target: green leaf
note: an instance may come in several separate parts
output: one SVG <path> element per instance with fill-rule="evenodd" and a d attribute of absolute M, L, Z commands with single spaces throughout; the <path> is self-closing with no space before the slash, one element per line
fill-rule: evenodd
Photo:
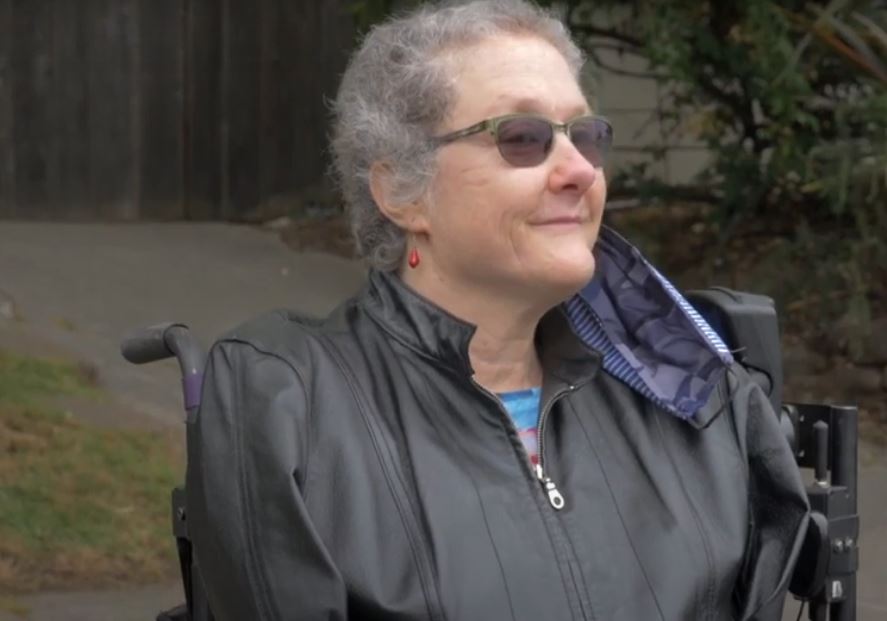
<path fill-rule="evenodd" d="M 887 31 L 867 16 L 857 12 L 853 12 L 852 17 L 868 28 L 871 35 L 878 40 L 880 45 L 883 49 L 885 54 L 887 54 Z"/>
<path fill-rule="evenodd" d="M 834 48 L 852 61 L 862 64 L 883 81 L 887 82 L 887 67 L 868 45 L 865 41 L 853 28 L 831 15 L 823 14 L 820 9 L 814 6 L 813 11 L 820 13 L 821 19 L 837 31 L 856 54 L 851 53 L 841 46 L 833 43 Z"/>

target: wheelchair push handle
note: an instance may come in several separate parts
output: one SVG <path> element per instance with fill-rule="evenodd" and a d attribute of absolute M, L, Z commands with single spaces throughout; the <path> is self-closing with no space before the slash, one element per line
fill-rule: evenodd
<path fill-rule="evenodd" d="M 165 359 L 175 355 L 166 342 L 166 335 L 174 328 L 187 328 L 181 324 L 169 323 L 162 323 L 137 330 L 126 336 L 121 343 L 121 353 L 126 360 L 134 364 L 143 364 Z"/>
<path fill-rule="evenodd" d="M 137 330 L 124 338 L 121 344 L 121 353 L 126 360 L 135 364 L 143 364 L 176 357 L 180 365 L 184 400 L 184 407 L 190 418 L 200 403 L 202 381 L 206 355 L 203 349 L 186 325 L 179 323 L 162 323 Z"/>

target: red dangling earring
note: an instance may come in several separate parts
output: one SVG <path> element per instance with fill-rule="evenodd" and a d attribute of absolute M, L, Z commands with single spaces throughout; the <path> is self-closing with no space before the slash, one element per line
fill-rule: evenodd
<path fill-rule="evenodd" d="M 419 265 L 420 261 L 420 256 L 418 250 L 414 247 L 410 252 L 408 258 L 408 263 L 409 267 L 415 269 Z"/>

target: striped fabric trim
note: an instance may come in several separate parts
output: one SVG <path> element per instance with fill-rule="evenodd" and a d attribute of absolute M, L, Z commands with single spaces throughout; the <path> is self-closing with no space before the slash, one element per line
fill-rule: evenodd
<path fill-rule="evenodd" d="M 604 330 L 598 317 L 580 296 L 576 295 L 566 302 L 567 313 L 576 334 L 588 345 L 602 354 L 602 367 L 608 373 L 648 399 L 671 412 L 678 414 L 671 405 L 663 402 L 654 395 L 634 369 L 617 350 Z"/>
<path fill-rule="evenodd" d="M 696 413 L 697 409 L 689 410 L 679 409 L 674 403 L 657 397 L 634 368 L 619 352 L 604 329 L 600 319 L 587 302 L 577 294 L 565 303 L 566 311 L 575 333 L 587 344 L 602 354 L 602 365 L 604 370 L 664 410 L 682 419 L 691 419 Z M 733 358 L 729 350 L 720 337 L 670 282 L 645 260 L 645 264 L 663 286 L 669 296 L 691 321 L 705 341 L 717 354 L 720 360 L 726 365 L 732 364 Z"/>
<path fill-rule="evenodd" d="M 669 295 L 692 321 L 694 325 L 700 332 L 707 342 L 718 354 L 720 359 L 726 364 L 733 364 L 733 356 L 729 349 L 717 333 L 673 285 L 653 266 L 649 263 L 645 262 L 653 274 L 663 286 Z"/>

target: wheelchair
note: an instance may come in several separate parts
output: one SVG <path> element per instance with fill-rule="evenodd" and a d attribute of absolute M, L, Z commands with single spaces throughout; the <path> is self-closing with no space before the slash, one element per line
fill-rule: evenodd
<path fill-rule="evenodd" d="M 788 591 L 808 606 L 808 618 L 812 621 L 856 621 L 856 577 L 859 561 L 857 490 L 858 427 L 856 407 L 820 404 L 784 403 L 782 399 L 783 377 L 777 314 L 773 300 L 769 297 L 717 287 L 687 292 L 684 296 L 715 330 L 768 396 L 780 420 L 780 425 L 793 451 L 799 468 L 812 471 L 812 482 L 806 489 L 812 512 L 807 533 Z M 199 406 L 206 353 L 184 324 L 165 323 L 138 330 L 123 340 L 120 350 L 127 361 L 138 364 L 176 357 L 181 369 L 184 404 L 187 420 L 193 420 Z M 177 487 L 171 492 L 172 529 L 176 544 L 186 602 L 180 606 L 160 613 L 155 621 L 214 621 L 204 589 L 199 564 L 194 554 L 188 531 L 184 487 Z"/>

